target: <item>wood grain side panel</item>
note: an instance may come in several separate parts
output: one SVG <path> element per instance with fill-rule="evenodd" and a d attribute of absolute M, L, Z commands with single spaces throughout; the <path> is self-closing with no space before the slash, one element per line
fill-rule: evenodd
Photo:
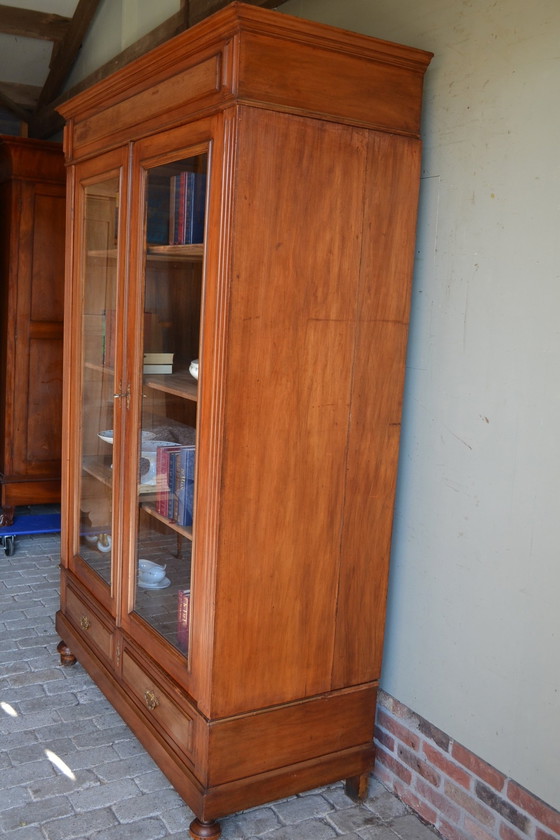
<path fill-rule="evenodd" d="M 388 63 L 328 48 L 320 44 L 311 50 L 306 43 L 283 41 L 277 37 L 245 32 L 240 42 L 240 56 L 238 94 L 240 98 L 269 103 L 273 107 L 283 107 L 371 127 L 417 136 L 419 131 L 423 73 L 402 65 Z"/>
<path fill-rule="evenodd" d="M 208 785 L 212 787 L 286 766 L 372 743 L 377 688 L 369 686 L 358 690 L 322 697 L 249 716 L 217 722 L 210 727 Z"/>
<path fill-rule="evenodd" d="M 240 109 L 233 259 L 228 316 L 231 339 L 227 349 L 221 524 L 216 609 L 216 647 L 213 715 L 222 716 L 317 694 L 330 689 L 341 529 L 341 491 L 344 481 L 357 289 L 366 149 L 363 130 L 251 108 Z"/>
<path fill-rule="evenodd" d="M 366 215 L 370 221 L 363 237 L 358 329 L 353 370 L 347 480 L 345 490 L 343 539 L 333 682 L 335 686 L 351 685 L 378 678 L 380 674 L 393 511 L 397 472 L 402 400 L 414 251 L 420 157 L 420 147 L 417 141 L 371 133 Z"/>

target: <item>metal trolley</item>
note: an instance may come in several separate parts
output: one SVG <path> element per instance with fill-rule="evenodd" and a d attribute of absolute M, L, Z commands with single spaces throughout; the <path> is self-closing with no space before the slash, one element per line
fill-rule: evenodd
<path fill-rule="evenodd" d="M 24 514 L 15 516 L 11 525 L 0 528 L 0 545 L 4 550 L 6 556 L 14 555 L 15 549 L 16 536 L 35 534 L 60 533 L 60 513 L 50 513 L 48 514 Z"/>

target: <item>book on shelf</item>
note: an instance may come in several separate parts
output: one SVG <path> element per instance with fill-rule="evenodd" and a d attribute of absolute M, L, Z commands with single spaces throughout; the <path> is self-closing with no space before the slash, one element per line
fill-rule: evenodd
<path fill-rule="evenodd" d="M 156 495 L 155 508 L 158 513 L 183 528 L 191 526 L 193 521 L 194 487 L 195 446 L 191 445 L 159 446 L 156 452 Z"/>
<path fill-rule="evenodd" d="M 178 595 L 177 630 L 177 645 L 182 652 L 186 653 L 188 649 L 189 637 L 190 605 L 191 594 L 189 589 L 179 589 Z"/>
<path fill-rule="evenodd" d="M 143 368 L 143 374 L 171 374 L 173 371 L 173 364 L 150 364 L 144 363 Z"/>
<path fill-rule="evenodd" d="M 174 357 L 174 353 L 156 352 L 144 352 L 144 364 L 172 364 Z"/>
<path fill-rule="evenodd" d="M 170 235 L 169 204 L 170 185 L 167 179 L 157 180 L 150 178 L 148 182 L 147 191 L 146 226 L 146 239 L 149 244 L 168 244 Z"/>
<path fill-rule="evenodd" d="M 169 244 L 176 245 L 202 243 L 204 238 L 205 199 L 206 191 L 206 173 L 186 171 L 172 177 L 170 181 L 169 216 Z"/>

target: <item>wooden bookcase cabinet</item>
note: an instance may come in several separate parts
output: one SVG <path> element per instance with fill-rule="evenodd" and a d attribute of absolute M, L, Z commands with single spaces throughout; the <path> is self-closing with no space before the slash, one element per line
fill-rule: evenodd
<path fill-rule="evenodd" d="M 0 472 L 1 506 L 8 506 L 60 502 L 64 270 L 65 210 L 65 170 L 61 144 L 8 136 L 0 136 Z"/>
<path fill-rule="evenodd" d="M 373 721 L 381 660 L 393 504 L 395 488 L 420 161 L 419 121 L 423 75 L 431 56 L 427 53 L 236 2 L 61 106 L 69 165 L 61 605 L 57 618 L 62 662 L 81 661 L 197 815 L 189 830 L 194 838 L 220 836 L 218 819 L 225 814 L 342 778 L 360 796 L 373 762 Z M 177 489 L 181 455 L 156 465 L 158 491 L 141 477 L 150 460 L 144 436 L 163 435 L 161 417 L 174 430 L 195 430 L 194 524 L 180 522 L 166 491 Z M 189 203 L 176 185 L 181 174 L 205 186 L 205 233 L 193 242 L 172 227 Z M 152 589 L 142 587 L 137 563 L 149 551 L 167 577 Z M 144 374 L 143 352 L 174 353 L 172 374 Z M 199 358 L 199 381 L 188 374 L 192 359 Z M 187 591 L 188 622 L 177 605 Z M 172 440 L 183 452 L 188 440 Z"/>

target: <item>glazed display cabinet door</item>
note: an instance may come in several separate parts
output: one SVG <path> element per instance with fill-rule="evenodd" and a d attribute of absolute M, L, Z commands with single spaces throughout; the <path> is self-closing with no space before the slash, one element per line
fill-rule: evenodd
<path fill-rule="evenodd" d="M 123 276 L 119 253 L 119 214 L 121 207 L 122 168 L 117 166 L 92 175 L 86 165 L 77 186 L 77 205 L 81 213 L 82 222 L 76 250 L 77 271 L 80 278 L 79 294 L 74 299 L 76 331 L 73 337 L 74 352 L 71 356 L 80 390 L 75 391 L 72 408 L 74 437 L 72 443 L 80 455 L 74 462 L 80 466 L 74 475 L 74 498 L 78 507 L 74 521 L 74 570 L 96 590 L 103 593 L 102 600 L 110 600 L 113 581 L 113 552 L 115 483 L 118 471 L 115 455 L 118 451 L 119 418 L 126 399 L 121 399 L 122 377 L 116 367 L 121 355 L 116 327 L 120 298 L 119 278 Z"/>
<path fill-rule="evenodd" d="M 139 182 L 144 195 L 132 203 L 144 208 L 137 221 L 140 237 L 137 258 L 136 287 L 132 286 L 136 312 L 129 314 L 140 327 L 131 329 L 130 341 L 134 343 L 135 370 L 131 371 L 133 402 L 130 441 L 130 461 L 137 470 L 137 481 L 128 472 L 128 483 L 137 489 L 131 496 L 133 532 L 123 625 L 133 637 L 155 635 L 183 655 L 188 656 L 195 505 L 198 382 L 204 368 L 199 358 L 207 186 L 209 174 L 209 144 L 203 143 L 141 163 Z"/>

